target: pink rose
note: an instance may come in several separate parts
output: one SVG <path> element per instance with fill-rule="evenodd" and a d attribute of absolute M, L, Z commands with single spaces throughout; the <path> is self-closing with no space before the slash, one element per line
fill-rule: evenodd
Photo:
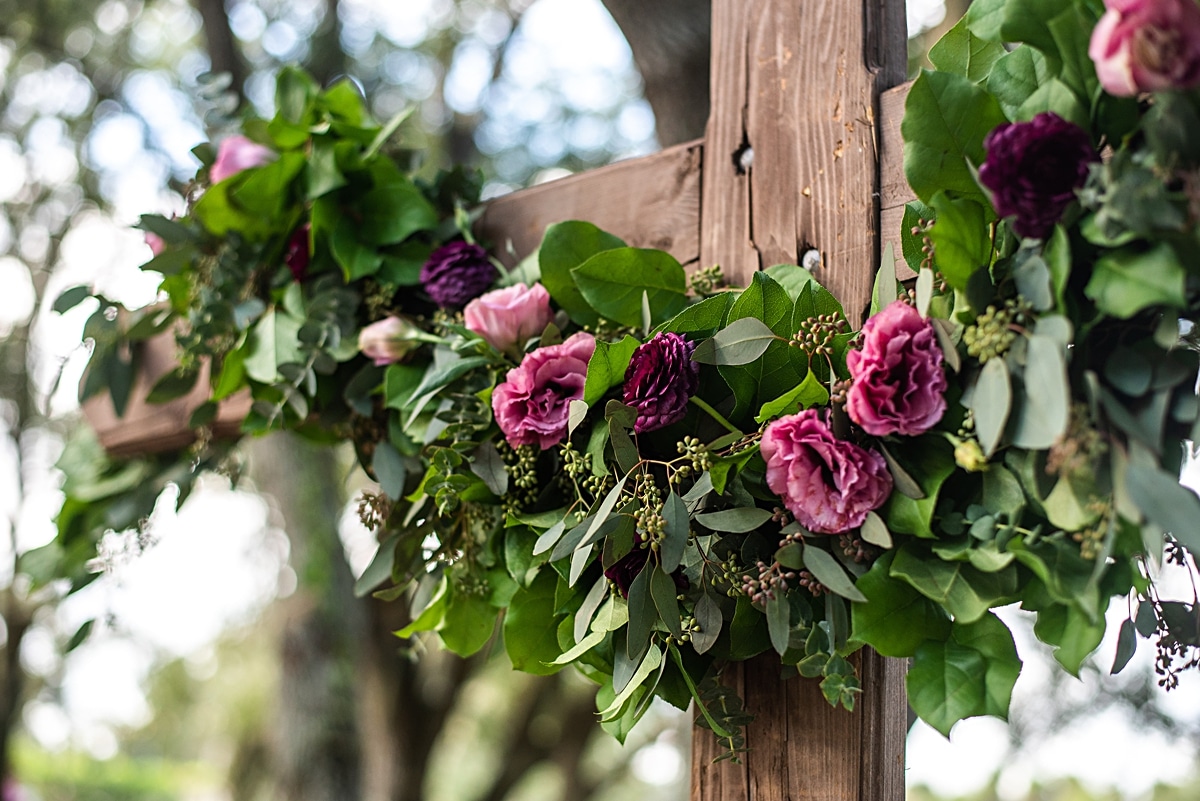
<path fill-rule="evenodd" d="M 226 137 L 219 145 L 216 159 L 209 171 L 210 182 L 214 184 L 225 180 L 246 169 L 259 166 L 275 159 L 274 151 L 241 135 Z"/>
<path fill-rule="evenodd" d="M 923 319 L 915 308 L 898 299 L 867 321 L 862 330 L 862 350 L 848 352 L 847 363 L 853 382 L 847 396 L 846 409 L 851 419 L 870 434 L 877 436 L 900 434 L 911 436 L 925 432 L 941 420 L 946 408 L 945 394 L 947 382 L 942 365 L 943 354 L 931 322 Z"/>
<path fill-rule="evenodd" d="M 1133 96 L 1141 92 L 1188 88 L 1200 84 L 1200 9 L 1195 0 L 1104 0 L 1107 10 L 1093 31 L 1088 52 L 1095 65 L 1100 84 L 1112 95 Z"/>
<path fill-rule="evenodd" d="M 766 477 L 769 488 L 780 497 L 799 523 L 813 533 L 839 534 L 861 526 L 869 512 L 881 506 L 888 499 L 893 483 L 884 460 L 879 454 L 835 437 L 816 409 L 778 419 L 767 427 L 761 442 L 761 452 L 766 462 Z"/>
<path fill-rule="evenodd" d="M 518 368 L 509 371 L 503 384 L 496 387 L 491 398 L 496 421 L 511 446 L 535 444 L 544 451 L 561 442 L 566 437 L 570 400 L 582 399 L 588 363 L 595 349 L 595 338 L 590 334 L 580 331 L 561 344 L 540 348 L 526 355 Z"/>
<path fill-rule="evenodd" d="M 499 351 L 520 351 L 525 342 L 532 337 L 540 335 L 553 318 L 554 314 L 550 307 L 548 291 L 538 282 L 527 288 L 523 282 L 513 286 L 489 292 L 469 302 L 464 309 L 465 326 L 482 337 Z"/>
<path fill-rule="evenodd" d="M 404 360 L 424 342 L 431 338 L 404 317 L 390 316 L 367 326 L 359 332 L 359 349 L 364 355 L 373 360 L 377 367 Z"/>

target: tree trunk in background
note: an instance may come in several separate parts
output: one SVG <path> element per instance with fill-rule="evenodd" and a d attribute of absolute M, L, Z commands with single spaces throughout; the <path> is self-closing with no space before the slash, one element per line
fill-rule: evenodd
<path fill-rule="evenodd" d="M 244 99 L 244 83 L 248 72 L 246 63 L 234 39 L 225 7 L 224 0 L 193 0 L 202 18 L 202 31 L 205 38 L 205 48 L 209 56 L 211 71 L 215 73 L 227 73 L 231 79 L 229 89 L 237 95 L 240 104 Z"/>
<path fill-rule="evenodd" d="M 601 0 L 629 42 L 635 63 L 643 79 L 645 96 L 654 111 L 659 142 L 664 147 L 704 136 L 709 111 L 709 62 L 711 31 L 711 0 Z"/>
<path fill-rule="evenodd" d="M 344 467 L 328 447 L 312 445 L 291 434 L 278 433 L 249 443 L 250 476 L 259 489 L 271 497 L 291 544 L 290 562 L 299 582 L 295 595 L 286 601 L 290 613 L 280 636 L 281 660 L 278 720 L 273 747 L 277 781 L 276 796 L 281 801 L 354 801 L 362 796 L 361 750 L 355 688 L 366 627 L 361 603 L 353 595 L 353 581 L 336 527 L 344 504 Z"/>

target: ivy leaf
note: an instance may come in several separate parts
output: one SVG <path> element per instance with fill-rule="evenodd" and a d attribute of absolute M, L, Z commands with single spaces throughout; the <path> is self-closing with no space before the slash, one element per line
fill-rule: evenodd
<path fill-rule="evenodd" d="M 830 396 L 827 388 L 817 377 L 814 372 L 809 371 L 797 386 L 774 400 L 763 405 L 754 420 L 760 424 L 787 414 L 795 413 L 799 409 L 806 409 L 827 404 Z"/>
<path fill-rule="evenodd" d="M 565 310 L 574 321 L 582 325 L 595 325 L 600 318 L 586 300 L 577 286 L 571 271 L 598 253 L 613 249 L 626 247 L 624 241 L 602 230 L 590 223 L 579 221 L 565 221 L 548 227 L 538 251 L 538 260 L 542 282 L 557 304 Z"/>
<path fill-rule="evenodd" d="M 357 226 L 357 234 L 363 242 L 375 245 L 395 244 L 403 241 L 416 232 L 435 228 L 438 222 L 437 213 L 418 188 L 410 181 L 394 175 L 384 184 L 376 187 L 363 195 L 357 204 L 361 218 Z"/>
<path fill-rule="evenodd" d="M 583 400 L 589 405 L 594 405 L 612 387 L 623 383 L 626 370 L 634 352 L 640 344 L 635 337 L 627 335 L 617 342 L 612 343 L 597 339 L 595 350 L 588 364 Z"/>
<path fill-rule="evenodd" d="M 1186 272 L 1168 242 L 1162 242 L 1144 253 L 1131 247 L 1106 253 L 1096 260 L 1091 277 L 1084 290 L 1085 295 L 1094 301 L 1102 312 L 1126 320 L 1147 308 L 1160 305 L 1180 309 L 1186 308 L 1185 284 Z"/>
<path fill-rule="evenodd" d="M 904 164 L 908 182 L 919 198 L 928 202 L 940 191 L 944 190 L 962 198 L 986 202 L 968 164 L 981 164 L 985 159 L 984 138 L 994 127 L 1007 121 L 1000 107 L 992 96 L 965 77 L 951 73 L 923 71 L 913 84 L 908 96 L 901 131 L 905 143 Z"/>
<path fill-rule="evenodd" d="M 618 248 L 597 253 L 569 272 L 586 302 L 603 317 L 636 328 L 643 323 L 643 293 L 647 296 L 655 320 L 666 320 L 678 313 L 686 304 L 687 279 L 682 267 L 676 259 L 664 251 L 634 248 Z"/>
<path fill-rule="evenodd" d="M 982 39 L 973 34 L 968 27 L 968 20 L 964 17 L 939 40 L 930 50 L 928 56 L 930 61 L 936 69 L 964 76 L 974 83 L 981 83 L 987 79 L 995 63 L 1008 52 L 1002 43 Z"/>
<path fill-rule="evenodd" d="M 869 571 L 858 579 L 857 587 L 867 601 L 851 604 L 852 640 L 869 645 L 885 657 L 910 657 L 925 640 L 944 640 L 949 634 L 951 623 L 945 612 L 936 604 L 907 583 L 889 576 L 895 553 L 888 553 L 878 560 Z"/>
<path fill-rule="evenodd" d="M 547 675 L 558 671 L 561 667 L 551 664 L 561 653 L 554 624 L 556 607 L 555 598 L 558 579 L 554 571 L 541 571 L 528 588 L 520 587 L 514 595 L 505 614 L 503 626 L 505 647 L 514 668 L 528 673 Z"/>
<path fill-rule="evenodd" d="M 970 198 L 954 199 L 945 192 L 938 191 L 930 201 L 935 211 L 937 222 L 927 233 L 936 248 L 937 266 L 951 286 L 956 289 L 966 290 L 970 277 L 978 270 L 990 264 L 992 247 L 989 226 L 992 216 L 990 209 L 976 199 Z"/>
<path fill-rule="evenodd" d="M 450 651 L 463 657 L 468 657 L 478 652 L 491 638 L 494 631 L 498 610 L 492 606 L 487 598 L 470 592 L 460 592 L 457 582 L 451 581 L 448 602 L 441 626 L 438 630 L 438 634 L 443 643 Z"/>
<path fill-rule="evenodd" d="M 892 493 L 884 507 L 880 511 L 881 516 L 888 521 L 892 533 L 912 534 L 921 537 L 932 538 L 936 536 L 930 526 L 941 487 L 956 468 L 952 447 L 942 438 L 923 437 L 910 440 L 906 445 L 903 464 L 897 457 L 884 450 L 885 457 L 906 471 L 906 475 L 919 477 L 918 487 L 922 494 L 921 499 L 915 499 L 899 491 Z"/>
<path fill-rule="evenodd" d="M 919 647 L 906 679 L 909 703 L 919 716 L 946 737 L 959 719 L 988 714 L 1006 717 L 1012 689 L 1021 665 L 1010 635 L 1002 622 L 990 615 L 977 623 L 968 626 L 954 625 L 952 638 L 944 642 L 928 641 Z"/>

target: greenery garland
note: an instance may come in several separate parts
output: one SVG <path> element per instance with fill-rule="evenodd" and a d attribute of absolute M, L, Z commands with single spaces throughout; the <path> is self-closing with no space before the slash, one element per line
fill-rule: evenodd
<path fill-rule="evenodd" d="M 1200 214 L 1200 93 L 1200 9 L 1193 0 L 1099 4 L 1093 0 L 976 0 L 911 88 L 903 128 L 908 179 L 919 199 L 907 207 L 901 246 L 916 283 L 901 287 L 888 247 L 861 331 L 808 270 L 789 264 L 760 271 L 746 289 L 723 287 L 718 267 L 689 276 L 669 253 L 635 248 L 583 221 L 551 225 L 537 253 L 507 272 L 471 239 L 469 209 L 477 200 L 477 182 L 460 170 L 417 183 L 389 141 L 401 120 L 377 127 L 349 82 L 323 90 L 294 69 L 279 76 L 276 116 L 206 149 L 184 218 L 143 217 L 168 305 L 119 315 L 104 297 L 86 329 L 96 346 L 82 393 L 108 392 L 119 411 L 127 401 L 135 368 L 125 344 L 175 329 L 181 364 L 150 392 L 160 401 L 188 393 L 211 361 L 211 397 L 190 420 L 202 433 L 221 400 L 248 390 L 254 399 L 245 432 L 290 428 L 326 441 L 351 441 L 380 491 L 362 496 L 359 515 L 381 544 L 357 589 L 411 604 L 412 620 L 397 636 L 434 632 L 455 653 L 476 653 L 499 631 L 515 668 L 541 674 L 572 665 L 596 682 L 600 724 L 622 740 L 656 695 L 682 708 L 694 699 L 704 724 L 736 755 L 747 714 L 716 678 L 720 664 L 775 650 L 785 670 L 818 679 L 828 702 L 852 708 L 861 686 L 848 656 L 863 645 L 913 662 L 906 682 L 913 710 L 944 734 L 963 717 L 1005 714 L 1021 664 L 1007 625 L 991 610 L 1014 603 L 1036 614 L 1034 630 L 1071 674 L 1100 643 L 1111 598 L 1129 599 L 1113 672 L 1127 664 L 1140 638 L 1156 637 L 1161 683 L 1171 687 L 1200 654 L 1197 603 L 1161 599 L 1154 581 L 1164 561 L 1196 570 L 1200 500 L 1177 481 L 1198 417 L 1192 322 L 1200 308 L 1197 219 Z M 115 507 L 148 473 L 92 465 L 95 478 L 139 476 L 92 495 Z M 104 522 L 63 514 L 59 547 L 78 549 Z M 77 287 L 58 301 L 62 311 L 91 294 Z"/>

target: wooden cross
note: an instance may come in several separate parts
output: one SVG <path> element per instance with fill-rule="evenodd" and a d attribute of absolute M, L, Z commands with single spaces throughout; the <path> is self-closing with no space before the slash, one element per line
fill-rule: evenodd
<path fill-rule="evenodd" d="M 479 223 L 480 235 L 501 247 L 502 258 L 512 263 L 536 249 L 547 224 L 585 218 L 636 246 L 666 249 L 687 266 L 721 265 L 730 283 L 746 286 L 754 271 L 779 263 L 815 263 L 816 277 L 840 299 L 854 323 L 866 308 L 883 241 L 898 242 L 903 205 L 911 197 L 903 175 L 899 128 L 907 87 L 902 85 L 907 60 L 904 0 L 712 0 L 711 116 L 704 139 L 492 200 Z M 693 752 L 692 801 L 902 801 L 906 712 L 903 663 L 867 651 L 856 658 L 864 690 L 854 714 L 829 707 L 814 680 L 779 678 L 779 662 L 773 654 L 730 668 L 725 674 L 756 718 L 746 731 L 748 751 L 741 764 L 711 763 L 719 748 L 710 732 L 697 730 Z M 187 410 L 201 403 L 207 381 L 200 384 L 196 397 L 151 407 L 138 400 L 168 363 L 144 376 L 124 419 L 113 418 L 110 405 L 90 404 L 89 417 L 109 451 L 126 455 L 160 449 L 174 434 L 187 437 Z M 235 432 L 247 408 L 226 405 L 216 426 Z"/>

